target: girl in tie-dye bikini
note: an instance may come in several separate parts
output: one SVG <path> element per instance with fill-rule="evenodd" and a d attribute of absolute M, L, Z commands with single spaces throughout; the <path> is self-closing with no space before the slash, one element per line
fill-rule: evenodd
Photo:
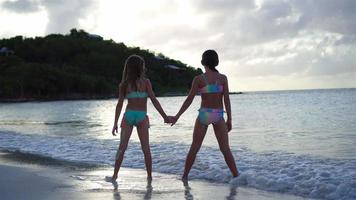
<path fill-rule="evenodd" d="M 198 117 L 195 123 L 193 135 L 193 141 L 186 159 L 185 168 L 182 179 L 187 181 L 189 172 L 194 162 L 196 155 L 200 148 L 206 133 L 209 125 L 212 124 L 214 129 L 215 135 L 218 141 L 220 149 L 224 156 L 226 162 L 233 176 L 235 177 L 239 175 L 234 159 L 229 146 L 228 133 L 231 129 L 231 109 L 227 77 L 224 75 L 219 73 L 215 68 L 219 63 L 218 54 L 213 50 L 208 50 L 203 53 L 201 62 L 205 69 L 205 73 L 194 78 L 190 92 L 176 116 L 171 118 L 174 126 L 175 123 L 191 104 L 196 94 L 200 94 L 202 99 Z M 224 113 L 223 102 L 225 105 L 227 116 L 226 123 L 223 117 Z"/>

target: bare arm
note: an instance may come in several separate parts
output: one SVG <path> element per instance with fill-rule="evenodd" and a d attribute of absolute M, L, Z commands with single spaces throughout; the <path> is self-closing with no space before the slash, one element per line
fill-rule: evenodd
<path fill-rule="evenodd" d="M 225 107 L 227 115 L 227 119 L 226 124 L 228 129 L 228 133 L 232 128 L 231 123 L 232 122 L 231 111 L 231 105 L 229 96 L 229 92 L 228 81 L 226 76 L 224 76 L 224 84 L 223 88 L 224 88 L 223 94 Z"/>
<path fill-rule="evenodd" d="M 165 122 L 168 122 L 168 118 L 166 114 L 161 106 L 154 93 L 152 87 L 151 83 L 147 78 L 147 86 L 148 96 L 150 97 L 151 101 L 156 109 L 160 114 L 163 118 Z"/>
<path fill-rule="evenodd" d="M 178 113 L 176 114 L 175 119 L 178 120 L 178 119 L 188 108 L 191 104 L 194 99 L 194 98 L 198 92 L 198 79 L 196 76 L 193 80 L 192 86 L 188 95 L 186 99 L 180 109 Z M 174 124 L 173 122 L 172 126 Z"/>
<path fill-rule="evenodd" d="M 118 131 L 118 125 L 117 127 L 118 120 L 120 116 L 124 100 L 124 92 L 121 84 L 119 87 L 119 96 L 115 111 L 114 125 L 112 130 L 112 134 L 115 136 L 116 135 L 115 132 L 117 133 Z"/>

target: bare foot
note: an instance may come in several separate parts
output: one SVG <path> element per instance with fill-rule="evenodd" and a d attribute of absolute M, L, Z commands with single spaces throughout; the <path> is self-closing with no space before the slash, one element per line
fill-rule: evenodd
<path fill-rule="evenodd" d="M 117 176 L 116 178 L 113 176 L 105 176 L 105 181 L 107 182 L 111 182 L 112 183 L 116 182 Z"/>
<path fill-rule="evenodd" d="M 181 179 L 186 190 L 190 190 L 192 188 L 189 187 L 188 178 L 186 177 L 183 178 L 182 176 L 182 179 Z"/>

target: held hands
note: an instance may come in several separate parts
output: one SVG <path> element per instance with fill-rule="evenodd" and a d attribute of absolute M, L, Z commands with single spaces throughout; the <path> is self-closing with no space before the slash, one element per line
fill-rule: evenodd
<path fill-rule="evenodd" d="M 169 122 L 171 122 L 171 126 L 175 125 L 178 119 L 178 117 L 176 116 L 169 116 L 171 121 Z"/>
<path fill-rule="evenodd" d="M 179 119 L 175 116 L 167 116 L 164 120 L 165 123 L 171 124 L 172 127 L 177 121 Z"/>
<path fill-rule="evenodd" d="M 164 123 L 171 123 L 170 118 L 170 116 L 165 116 L 164 119 Z"/>

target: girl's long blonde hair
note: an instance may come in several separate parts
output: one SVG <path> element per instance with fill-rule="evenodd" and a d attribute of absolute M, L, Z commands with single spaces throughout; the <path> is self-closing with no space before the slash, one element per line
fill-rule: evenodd
<path fill-rule="evenodd" d="M 129 85 L 131 89 L 137 91 L 138 89 L 136 82 L 136 80 L 137 80 L 144 77 L 145 67 L 145 63 L 144 59 L 140 56 L 136 55 L 131 55 L 126 59 L 122 76 L 121 85 L 122 85 L 125 92 L 125 94 L 128 87 Z"/>

